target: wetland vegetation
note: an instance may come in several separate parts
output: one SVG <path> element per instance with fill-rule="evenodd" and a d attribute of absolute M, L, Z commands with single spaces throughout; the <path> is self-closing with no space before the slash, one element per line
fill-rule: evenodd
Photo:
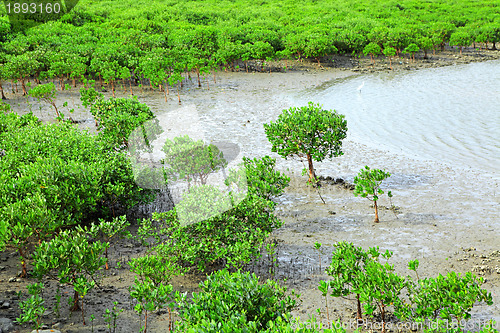
<path fill-rule="evenodd" d="M 151 202 L 160 190 L 140 187 L 129 155 L 142 153 L 131 149 L 131 134 L 144 135 L 145 146 L 133 148 L 148 152 L 149 143 L 162 135 L 156 115 L 135 97 L 116 98 L 118 88 L 133 96 L 147 89 L 159 91 L 166 102 L 173 88 L 180 105 L 184 85 L 194 76 L 196 86 L 210 88 L 211 76 L 215 81 L 217 71 L 287 71 L 291 62 L 311 62 L 311 67 L 335 66 L 333 55 L 370 56 L 371 63 L 382 54 L 388 57 L 391 70 L 393 59 L 439 52 L 446 46 L 467 47 L 495 49 L 500 39 L 500 11 L 495 1 L 376 1 L 265 1 L 259 4 L 242 1 L 158 1 L 154 3 L 81 0 L 77 6 L 56 21 L 22 26 L 4 16 L 0 21 L 0 86 L 2 98 L 24 96 L 52 105 L 56 116 L 44 124 L 31 112 L 18 116 L 8 104 L 0 103 L 0 248 L 27 287 L 15 297 L 19 304 L 8 315 L 15 315 L 19 329 L 55 326 L 71 331 L 70 321 L 77 322 L 77 332 L 94 332 L 94 324 L 110 332 L 132 329 L 142 332 L 321 332 L 346 331 L 343 327 L 332 328 L 337 321 L 330 317 L 333 298 L 355 297 L 356 319 L 382 323 L 380 330 L 385 333 L 394 324 L 436 322 L 438 326 L 425 331 L 460 332 L 466 326 L 448 327 L 447 322 L 469 320 L 475 305 L 493 305 L 492 294 L 481 287 L 486 281 L 470 273 L 441 272 L 435 277 L 417 275 L 419 260 L 407 261 L 412 276 L 389 262 L 394 253 L 374 247 L 358 247 L 350 242 L 337 242 L 331 246 L 331 262 L 326 269 L 327 279 L 318 281 L 315 289 L 325 302 L 305 322 L 294 316 L 302 297 L 285 286 L 286 282 L 277 275 L 279 241 L 273 235 L 284 226 L 283 211 L 276 208 L 290 181 L 290 176 L 276 168 L 276 159 L 270 156 L 244 157 L 238 169 L 230 169 L 223 190 L 208 183 L 210 175 L 223 172 L 227 164 L 217 146 L 184 136 L 164 142 L 165 158 L 162 162 L 165 186 L 176 179 L 187 183 L 184 199 L 168 212 L 158 212 L 137 221 L 126 221 L 131 208 Z M 328 185 L 317 176 L 312 162 L 343 155 L 342 144 L 348 127 L 343 115 L 313 103 L 284 110 L 277 120 L 262 124 L 274 152 L 285 158 L 294 155 L 307 158 L 308 166 L 304 168 L 326 207 L 320 191 Z M 90 109 L 97 135 L 81 129 L 55 104 L 58 92 L 80 86 L 81 104 Z M 391 176 L 388 172 L 366 167 L 343 192 L 367 197 L 374 202 L 375 222 L 379 222 L 377 201 L 383 193 L 380 183 Z M 116 273 L 132 275 L 134 281 L 115 299 L 105 279 Z M 189 297 L 175 285 L 181 275 L 196 276 L 201 281 Z M 118 251 L 138 250 L 124 257 L 110 249 L 113 243 L 122 244 Z M 251 271 L 257 261 L 266 266 L 260 277 Z M 498 332 L 491 322 L 475 329 L 485 332 Z M 107 305 L 97 303 L 103 292 L 107 294 Z M 75 312 L 82 320 L 65 320 Z M 104 97 L 107 89 L 113 97 Z M 154 322 L 163 313 L 162 322 Z M 315 249 L 323 253 L 320 243 Z"/>

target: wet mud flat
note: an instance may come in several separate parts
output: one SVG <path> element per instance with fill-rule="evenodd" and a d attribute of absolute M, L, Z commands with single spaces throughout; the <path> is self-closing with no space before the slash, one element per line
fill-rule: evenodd
<path fill-rule="evenodd" d="M 373 224 L 373 209 L 368 201 L 353 198 L 352 191 L 341 184 L 323 184 L 320 191 L 327 204 L 322 203 L 316 190 L 307 185 L 305 178 L 292 175 L 292 184 L 278 200 L 277 214 L 284 222 L 284 226 L 273 234 L 268 241 L 276 244 L 275 255 L 270 255 L 263 249 L 261 258 L 245 266 L 245 270 L 254 272 L 263 278 L 275 279 L 300 293 L 301 301 L 294 315 L 306 321 L 311 314 L 322 320 L 326 319 L 325 301 L 318 289 L 319 281 L 330 279 L 324 270 L 328 266 L 334 242 L 347 240 L 365 248 L 375 246 L 394 251 L 394 256 L 391 260 L 400 275 L 411 275 L 405 266 L 409 259 L 419 259 L 421 276 L 434 276 L 452 271 L 463 272 L 471 271 L 487 280 L 484 287 L 493 293 L 495 304 L 491 306 L 477 306 L 475 317 L 486 320 L 498 317 L 500 288 L 500 253 L 495 238 L 484 238 L 483 233 L 488 230 L 467 231 L 469 238 L 460 237 L 453 218 L 442 212 L 431 212 L 421 213 L 401 203 L 401 199 L 393 198 L 399 209 L 390 211 L 391 202 L 380 199 L 380 224 Z M 52 311 L 47 312 L 43 322 L 64 332 L 91 332 L 93 324 L 95 332 L 108 332 L 107 326 L 102 317 L 106 310 L 113 308 L 113 302 L 118 302 L 118 308 L 124 310 L 117 320 L 117 332 L 138 332 L 141 325 L 138 315 L 133 311 L 134 302 L 129 295 L 129 287 L 133 284 L 134 276 L 128 269 L 127 260 L 145 254 L 146 249 L 131 241 L 121 240 L 110 248 L 110 270 L 101 272 L 98 286 L 86 296 L 85 310 L 87 326 L 82 325 L 81 312 L 68 313 L 67 301 L 72 294 L 70 287 L 61 287 L 62 300 L 59 317 Z M 19 315 L 18 301 L 27 297 L 25 286 L 35 280 L 18 278 L 19 265 L 17 253 L 7 252 L 0 254 L 0 302 L 2 317 L 13 319 Z M 350 300 L 328 298 L 329 319 L 347 323 L 355 318 L 355 302 Z M 201 273 L 191 273 L 172 281 L 175 290 L 188 293 L 198 291 L 197 284 L 205 278 Z M 150 332 L 168 332 L 168 313 L 163 310 L 150 316 L 148 322 Z M 54 303 L 57 286 L 55 282 L 46 280 L 45 296 L 48 307 Z M 17 332 L 30 332 L 30 328 L 16 326 Z M 314 248 L 316 241 L 322 244 L 321 253 Z M 90 319 L 92 313 L 96 318 L 92 323 Z M 321 309 L 322 315 L 317 315 L 317 309 Z"/>
<path fill-rule="evenodd" d="M 319 281 L 329 279 L 323 269 L 328 265 L 335 242 L 346 240 L 364 248 L 375 246 L 394 251 L 391 261 L 401 275 L 410 275 L 405 263 L 416 258 L 420 261 L 419 275 L 431 277 L 451 271 L 463 272 L 470 271 L 486 278 L 485 288 L 493 294 L 494 306 L 477 306 L 473 317 L 500 321 L 499 187 L 479 171 L 459 169 L 439 162 L 414 160 L 405 156 L 371 148 L 349 139 L 344 142 L 344 156 L 315 164 L 318 175 L 351 182 L 357 172 L 365 165 L 390 171 L 392 175 L 384 184 L 384 189 L 391 189 L 394 195 L 391 203 L 383 196 L 379 205 L 386 207 L 397 206 L 398 210 L 380 209 L 380 223 L 373 224 L 374 211 L 368 200 L 354 197 L 352 191 L 341 183 L 325 182 L 320 190 L 326 204 L 322 202 L 316 190 L 306 184 L 306 178 L 299 175 L 303 165 L 297 160 L 284 160 L 271 152 L 261 125 L 276 118 L 282 109 L 294 106 L 288 94 L 312 87 L 321 87 L 324 83 L 354 75 L 353 71 L 332 69 L 275 73 L 220 73 L 217 84 L 198 89 L 195 82 L 186 84 L 182 106 L 177 105 L 177 96 L 170 96 L 166 104 L 161 92 L 145 90 L 137 97 L 159 115 L 190 107 L 195 109 L 207 140 L 233 142 L 239 145 L 242 155 L 252 157 L 267 155 L 277 158 L 279 168 L 293 178 L 284 195 L 276 199 L 278 204 L 276 213 L 284 222 L 284 226 L 274 232 L 270 240 L 276 243 L 276 263 L 264 251 L 262 258 L 245 268 L 264 277 L 278 279 L 301 294 L 301 302 L 294 314 L 305 321 L 311 315 L 326 319 L 325 303 L 318 289 Z M 62 288 L 61 312 L 58 319 L 55 312 L 46 313 L 43 322 L 64 332 L 92 332 L 90 315 L 95 315 L 94 332 L 106 332 L 107 328 L 102 316 L 106 309 L 111 309 L 115 300 L 124 311 L 117 320 L 117 332 L 137 332 L 142 324 L 134 311 L 128 288 L 133 284 L 134 275 L 128 271 L 126 261 L 144 254 L 145 249 L 132 242 L 123 240 L 110 247 L 110 271 L 104 271 L 100 285 L 86 296 L 85 310 L 87 326 L 82 326 L 81 312 L 69 313 L 66 300 L 71 296 L 69 288 Z M 20 314 L 18 302 L 26 297 L 26 285 L 35 280 L 18 278 L 19 262 L 17 253 L 6 251 L 0 254 L 0 316 L 14 320 Z M 329 298 L 330 319 L 345 321 L 353 319 L 354 301 Z M 58 93 L 57 104 L 67 101 L 75 105 L 74 119 L 86 121 L 82 126 L 93 130 L 92 119 L 88 111 L 78 107 L 78 94 L 76 90 Z M 172 280 L 174 290 L 185 292 L 197 291 L 197 284 L 204 279 L 202 274 L 189 274 Z M 168 332 L 168 316 L 165 310 L 151 316 L 148 323 L 151 332 Z M 30 102 L 36 115 L 48 120 L 52 118 L 50 108 Z M 54 282 L 47 282 L 45 293 L 48 308 L 52 304 L 57 286 Z M 8 96 L 14 110 L 26 110 L 26 98 Z M 16 326 L 14 332 L 32 332 L 27 326 Z M 322 243 L 323 254 L 313 248 L 316 242 Z M 322 308 L 320 316 L 315 311 Z"/>

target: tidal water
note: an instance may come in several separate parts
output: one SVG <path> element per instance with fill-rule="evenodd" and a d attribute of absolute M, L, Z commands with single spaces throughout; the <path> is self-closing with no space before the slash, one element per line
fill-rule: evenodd
<path fill-rule="evenodd" d="M 322 103 L 325 108 L 334 109 L 345 115 L 348 122 L 348 137 L 366 145 L 419 159 L 438 161 L 458 167 L 476 169 L 498 179 L 500 168 L 500 60 L 486 62 L 436 68 L 407 72 L 375 73 L 335 80 L 319 87 L 304 90 L 289 97 L 301 104 L 311 101 Z"/>

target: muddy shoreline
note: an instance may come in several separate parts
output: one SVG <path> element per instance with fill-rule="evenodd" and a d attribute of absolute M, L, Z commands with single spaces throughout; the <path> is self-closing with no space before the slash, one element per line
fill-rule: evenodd
<path fill-rule="evenodd" d="M 270 152 L 270 147 L 252 144 L 252 137 L 262 134 L 262 123 L 288 105 L 289 101 L 284 93 L 295 92 L 360 73 L 388 70 L 388 61 L 380 57 L 372 67 L 369 58 L 339 60 L 332 64 L 347 63 L 344 68 L 320 67 L 315 63 L 296 63 L 285 73 L 270 73 L 218 72 L 216 85 L 210 80 L 210 91 L 205 85 L 199 90 L 195 79 L 187 80 L 181 95 L 183 107 L 194 106 L 205 123 L 208 138 L 221 141 L 234 140 L 239 142 L 243 154 L 251 156 L 270 155 L 278 159 L 278 167 L 292 177 L 291 185 L 278 200 L 277 215 L 286 223 L 271 236 L 278 243 L 278 263 L 273 277 L 287 280 L 286 284 L 301 293 L 302 302 L 294 314 L 304 320 L 313 315 L 326 319 L 324 300 L 317 288 L 319 280 L 329 278 L 322 270 L 328 263 L 333 243 L 346 239 L 366 248 L 373 246 L 394 251 L 393 262 L 399 274 L 410 275 L 405 265 L 409 260 L 420 259 L 420 276 L 434 276 L 452 271 L 462 272 L 471 271 L 486 278 L 485 288 L 493 294 L 494 306 L 478 305 L 473 318 L 500 320 L 500 297 L 499 192 L 498 184 L 493 184 L 478 171 L 454 169 L 445 164 L 429 161 L 417 161 L 348 140 L 344 142 L 344 156 L 315 165 L 320 176 L 350 180 L 368 159 L 371 166 L 389 169 L 392 174 L 386 185 L 395 194 L 391 204 L 384 196 L 379 204 L 386 207 L 397 206 L 400 210 L 381 209 L 379 224 L 373 224 L 373 209 L 366 199 L 354 197 L 351 190 L 339 184 L 324 184 L 320 191 L 327 204 L 322 203 L 317 193 L 305 184 L 306 179 L 300 176 L 301 163 L 296 160 L 285 161 Z M 95 333 L 108 331 L 102 315 L 106 309 L 111 309 L 115 300 L 125 311 L 119 316 L 117 332 L 139 331 L 140 322 L 127 291 L 134 277 L 127 269 L 126 261 L 143 253 L 144 249 L 132 242 L 123 240 L 110 248 L 111 269 L 103 273 L 101 285 L 87 296 L 87 327 L 82 326 L 80 313 L 69 314 L 66 302 L 68 290 L 64 290 L 60 316 L 50 312 L 43 318 L 47 326 L 66 332 L 91 332 L 89 316 L 93 313 L 96 318 L 93 324 Z M 18 255 L 9 250 L 0 254 L 0 316 L 14 320 L 19 314 L 19 291 L 26 298 L 26 285 L 34 281 L 18 279 Z M 500 58 L 500 51 L 476 51 L 464 50 L 461 58 L 456 50 L 439 53 L 424 62 L 418 55 L 415 64 L 406 58 L 393 66 L 394 70 L 412 70 Z M 147 103 L 156 114 L 163 114 L 178 109 L 177 97 L 172 92 L 165 104 L 162 93 L 145 89 L 142 93 L 136 88 L 139 101 Z M 79 106 L 79 95 L 76 89 L 58 93 L 57 105 L 67 102 L 76 109 L 72 116 L 82 127 L 94 130 L 90 113 Z M 53 120 L 53 110 L 19 95 L 12 95 L 5 89 L 14 111 L 28 110 L 28 102 L 35 114 L 45 120 Z M 353 318 L 354 301 L 329 298 L 330 319 L 348 321 Z M 198 282 L 204 277 L 200 274 L 189 274 L 173 280 L 174 290 L 185 292 L 196 291 Z M 161 312 L 151 317 L 150 332 L 167 332 L 167 313 Z M 265 256 L 260 260 L 246 268 L 269 278 L 269 259 Z M 55 282 L 50 282 L 45 292 L 49 304 L 54 301 Z M 323 244 L 324 254 L 319 254 L 314 248 L 315 241 Z M 32 332 L 27 326 L 16 326 L 14 332 Z M 228 116 L 222 121 L 211 116 L 223 112 Z M 125 97 L 129 93 L 119 89 L 116 97 Z M 322 316 L 317 315 L 317 308 L 322 308 Z"/>

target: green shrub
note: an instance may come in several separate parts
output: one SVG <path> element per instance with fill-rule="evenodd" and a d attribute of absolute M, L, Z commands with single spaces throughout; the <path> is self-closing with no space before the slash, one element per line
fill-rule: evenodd
<path fill-rule="evenodd" d="M 184 227 L 188 225 L 206 220 L 219 215 L 232 208 L 232 200 L 229 192 L 221 191 L 218 187 L 210 185 L 199 185 L 191 188 L 188 192 L 184 193 L 182 200 L 175 207 L 180 226 Z"/>
<path fill-rule="evenodd" d="M 76 220 L 84 220 L 96 215 L 108 216 L 113 214 L 113 207 L 117 205 L 128 209 L 137 203 L 148 201 L 151 197 L 152 192 L 141 189 L 135 183 L 131 166 L 125 154 L 106 149 L 106 144 L 87 132 L 79 130 L 76 126 L 64 123 L 54 124 L 39 124 L 34 116 L 0 115 L 0 141 L 5 154 L 0 159 L 0 175 L 6 181 L 0 183 L 1 190 L 0 206 L 22 199 L 29 193 L 40 192 L 54 198 L 50 203 L 52 209 L 56 210 L 64 204 L 64 209 L 59 209 L 62 216 L 71 216 Z M 61 198 L 60 191 L 68 201 L 58 203 L 56 197 Z M 57 190 L 54 186 L 61 182 L 66 182 L 66 185 L 61 184 Z"/>
<path fill-rule="evenodd" d="M 320 281 L 320 289 L 324 289 L 325 283 L 331 290 L 331 295 L 335 297 L 344 297 L 350 294 L 356 294 L 358 310 L 358 319 L 361 319 L 360 308 L 363 303 L 364 313 L 372 317 L 374 316 L 374 311 L 378 309 L 381 315 L 382 327 L 382 332 L 385 332 L 385 326 L 388 308 L 393 306 L 396 313 L 399 313 L 403 303 L 400 297 L 402 291 L 406 286 L 405 279 L 394 273 L 394 267 L 386 262 L 381 264 L 380 258 L 387 260 L 392 256 L 392 252 L 381 253 L 378 247 L 374 247 L 366 251 L 359 247 L 355 247 L 352 243 L 340 242 L 335 245 L 336 248 L 333 253 L 332 262 L 326 273 L 334 279 L 324 282 Z"/>
<path fill-rule="evenodd" d="M 256 195 L 268 200 L 274 197 L 281 195 L 290 182 L 290 178 L 275 169 L 276 159 L 267 156 L 251 159 L 243 156 L 243 167 L 237 170 L 231 169 L 228 177 L 225 181 L 226 185 L 229 186 L 234 182 L 240 190 L 247 190 L 248 193 Z"/>
<path fill-rule="evenodd" d="M 199 285 L 201 291 L 193 294 L 193 299 L 188 301 L 185 295 L 181 295 L 177 300 L 182 321 L 178 327 L 180 331 L 195 332 L 262 332 L 275 325 L 271 323 L 279 319 L 283 322 L 290 322 L 289 314 L 296 306 L 298 296 L 292 291 L 292 295 L 286 295 L 287 289 L 278 285 L 275 281 L 268 280 L 262 284 L 255 274 L 237 272 L 229 273 L 226 269 L 214 273 Z"/>
<path fill-rule="evenodd" d="M 386 332 L 386 321 L 388 317 L 388 309 L 392 307 L 397 316 L 404 303 L 402 299 L 402 291 L 406 286 L 405 278 L 397 275 L 394 271 L 394 266 L 387 262 L 383 263 L 379 262 L 379 258 L 381 257 L 387 260 L 392 256 L 392 252 L 387 251 L 381 254 L 377 248 L 370 248 L 369 253 L 371 259 L 366 262 L 364 269 L 366 273 L 362 277 L 360 284 L 361 288 L 360 301 L 364 303 L 365 313 L 373 318 L 376 310 L 380 311 L 382 326 L 382 333 Z"/>
<path fill-rule="evenodd" d="M 141 127 L 148 141 L 153 141 L 161 130 L 154 115 L 147 105 L 138 102 L 136 97 L 132 98 L 112 98 L 108 100 L 100 99 L 96 99 L 92 105 L 90 111 L 95 118 L 101 139 L 112 147 L 121 148 L 127 148 L 129 145 L 129 137 L 137 127 Z"/>
<path fill-rule="evenodd" d="M 130 163 L 124 153 L 106 150 L 106 145 L 94 136 L 67 123 L 49 124 L 41 124 L 31 115 L 0 114 L 0 138 L 2 153 L 0 164 L 0 242 L 13 247 L 21 253 L 24 275 L 26 275 L 26 262 L 29 257 L 27 245 L 34 241 L 40 242 L 49 238 L 63 226 L 72 226 L 88 222 L 96 219 L 109 217 L 136 204 L 150 200 L 153 192 L 140 189 L 135 182 Z"/>
<path fill-rule="evenodd" d="M 227 163 L 223 156 L 222 152 L 213 144 L 208 145 L 201 140 L 196 141 L 187 136 L 177 137 L 172 140 L 167 139 L 162 150 L 166 154 L 162 162 L 165 167 L 165 172 L 168 178 L 175 180 L 182 179 L 187 181 L 189 187 L 191 180 L 195 181 L 198 179 L 202 185 L 206 184 L 208 176 L 212 173 L 225 167 Z"/>
<path fill-rule="evenodd" d="M 421 322 L 427 320 L 445 320 L 449 322 L 455 320 L 460 324 L 462 320 L 467 320 L 471 318 L 471 311 L 474 305 L 479 302 L 484 302 L 489 305 L 493 305 L 492 296 L 487 290 L 481 289 L 481 285 L 485 282 L 483 278 L 479 278 L 469 272 L 462 274 L 454 272 L 449 272 L 444 276 L 440 274 L 434 278 L 427 278 L 419 279 L 417 273 L 417 280 L 409 279 L 408 290 L 409 288 L 409 297 L 411 306 L 408 314 L 413 320 Z M 409 268 L 416 272 L 419 264 L 417 260 L 409 262 Z"/>
<path fill-rule="evenodd" d="M 362 279 L 361 277 L 365 274 L 364 266 L 369 259 L 368 253 L 360 247 L 355 247 L 352 243 L 344 242 L 339 242 L 334 245 L 335 249 L 332 254 L 332 258 L 330 266 L 326 270 L 327 274 L 333 278 L 327 282 L 332 297 L 345 297 L 355 293 L 357 302 L 357 318 L 362 320 L 362 312 L 360 298 L 361 289 L 360 286 Z"/>
<path fill-rule="evenodd" d="M 44 287 L 44 283 L 35 283 L 27 286 L 28 292 L 31 296 L 26 300 L 19 303 L 19 306 L 22 313 L 16 321 L 19 323 L 32 322 L 33 324 L 33 328 L 38 331 L 44 324 L 41 321 L 42 317 L 46 310 L 44 306 L 45 302 L 42 296 L 42 291 Z"/>
<path fill-rule="evenodd" d="M 29 95 L 34 98 L 38 99 L 38 102 L 43 101 L 51 105 L 55 110 L 57 119 L 62 120 L 64 116 L 61 117 L 59 112 L 55 103 L 56 95 L 56 88 L 53 82 L 45 84 L 40 84 L 36 86 L 29 91 Z"/>
<path fill-rule="evenodd" d="M 126 228 L 130 226 L 130 224 L 126 218 L 126 214 L 118 217 L 114 217 L 111 222 L 104 219 L 99 219 L 99 224 L 92 223 L 89 233 L 92 237 L 100 237 L 106 243 L 111 244 L 111 242 L 126 237 L 130 238 L 131 236 L 130 232 Z M 105 257 L 106 259 L 105 268 L 109 270 L 108 255 L 108 247 L 105 250 Z"/>
<path fill-rule="evenodd" d="M 374 318 L 375 310 L 381 314 L 382 330 L 384 332 L 389 307 L 393 309 L 394 315 L 400 320 L 412 320 L 413 322 L 424 323 L 424 330 L 431 333 L 432 329 L 426 326 L 429 322 L 437 324 L 436 331 L 441 332 L 446 332 L 454 321 L 459 324 L 457 332 L 461 332 L 460 324 L 464 320 L 470 319 L 473 306 L 478 302 L 485 302 L 488 306 L 492 304 L 492 295 L 480 287 L 484 281 L 470 273 L 462 275 L 450 271 L 446 276 L 439 275 L 435 278 L 420 279 L 417 274 L 417 280 L 401 277 L 394 273 L 394 266 L 386 262 L 382 264 L 381 259 L 387 260 L 392 257 L 392 252 L 381 253 L 378 247 L 366 251 L 347 242 L 340 242 L 335 245 L 331 266 L 327 269 L 327 274 L 331 276 L 332 280 L 320 282 L 320 291 L 326 285 L 334 297 L 345 297 L 356 293 L 358 301 L 358 318 L 360 318 L 360 308 L 363 303 L 364 313 Z M 417 260 L 409 262 L 409 268 L 416 273 L 419 264 Z M 483 327 L 484 332 L 490 332 L 492 328 Z M 402 297 L 405 289 L 408 297 Z"/>
<path fill-rule="evenodd" d="M 260 255 L 260 249 L 268 235 L 275 229 L 280 227 L 282 223 L 273 213 L 273 203 L 256 196 L 248 196 L 232 208 L 220 214 L 199 222 L 182 226 L 175 209 L 161 214 L 154 214 L 152 219 L 143 220 L 138 231 L 139 237 L 146 245 L 153 246 L 159 243 L 164 242 L 176 250 L 179 260 L 188 266 L 194 266 L 201 270 L 205 270 L 208 266 L 217 262 L 230 267 L 237 267 Z"/>
<path fill-rule="evenodd" d="M 374 42 L 371 42 L 365 46 L 363 50 L 363 53 L 365 56 L 370 55 L 371 61 L 373 64 L 374 62 L 374 57 L 377 57 L 381 52 L 381 48 L 378 44 Z"/>
<path fill-rule="evenodd" d="M 98 241 L 90 242 L 88 234 L 79 226 L 74 230 L 61 232 L 48 242 L 44 242 L 37 247 L 33 255 L 34 271 L 34 275 L 39 279 L 46 277 L 57 280 L 60 284 L 66 284 L 73 287 L 74 291 L 72 310 L 83 310 L 83 303 L 84 297 L 95 285 L 95 275 L 104 265 L 106 261 L 103 255 L 105 250 L 110 244 Z"/>

